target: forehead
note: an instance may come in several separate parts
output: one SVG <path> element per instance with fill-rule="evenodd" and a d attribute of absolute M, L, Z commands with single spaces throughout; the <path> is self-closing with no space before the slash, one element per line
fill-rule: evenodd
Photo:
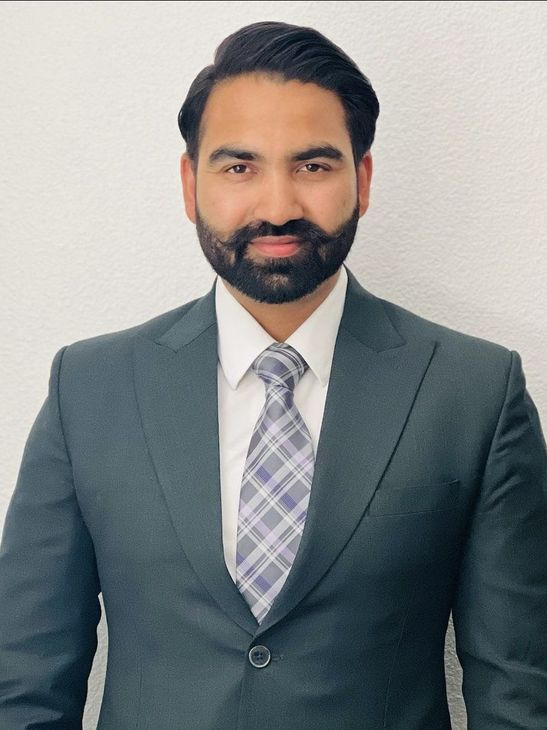
<path fill-rule="evenodd" d="M 221 144 L 246 144 L 271 150 L 298 147 L 317 140 L 333 143 L 347 150 L 351 149 L 351 142 L 346 125 L 344 107 L 336 94 L 315 84 L 269 77 L 262 74 L 247 74 L 219 82 L 210 93 L 201 121 L 200 157 Z"/>

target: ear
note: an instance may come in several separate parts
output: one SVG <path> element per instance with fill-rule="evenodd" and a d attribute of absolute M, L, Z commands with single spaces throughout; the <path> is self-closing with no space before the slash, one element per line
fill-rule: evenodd
<path fill-rule="evenodd" d="M 186 213 L 189 219 L 195 224 L 196 222 L 196 184 L 195 173 L 192 161 L 186 152 L 180 157 L 180 170 L 182 185 L 183 197 Z"/>
<path fill-rule="evenodd" d="M 363 156 L 358 165 L 357 172 L 358 193 L 359 205 L 359 217 L 362 217 L 368 209 L 369 203 L 370 188 L 373 169 L 373 164 L 370 149 Z"/>

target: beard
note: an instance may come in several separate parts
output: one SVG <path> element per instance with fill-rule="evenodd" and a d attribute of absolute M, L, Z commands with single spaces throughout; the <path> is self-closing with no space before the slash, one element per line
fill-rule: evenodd
<path fill-rule="evenodd" d="M 333 234 L 329 234 L 318 226 L 305 219 L 296 219 L 279 226 L 264 222 L 239 228 L 225 241 L 221 240 L 196 209 L 196 230 L 203 253 L 214 271 L 241 293 L 257 301 L 274 304 L 294 301 L 312 292 L 327 279 L 336 273 L 346 259 L 354 240 L 359 218 L 359 203 L 357 202 L 352 214 Z M 286 236 L 295 236 L 300 242 L 299 250 L 289 256 L 276 258 L 264 256 L 259 260 L 247 254 L 247 250 L 253 238 L 265 236 Z"/>

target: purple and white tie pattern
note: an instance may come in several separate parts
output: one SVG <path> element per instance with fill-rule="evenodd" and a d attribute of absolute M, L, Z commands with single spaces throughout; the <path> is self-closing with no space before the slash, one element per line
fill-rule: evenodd
<path fill-rule="evenodd" d="M 261 353 L 252 364 L 252 369 L 265 384 L 266 399 L 252 435 L 243 474 L 239 508 L 236 565 L 236 584 L 260 624 L 286 580 L 299 546 L 306 518 L 314 467 L 313 445 L 309 432 L 294 402 L 294 388 L 308 367 L 301 355 L 288 344 L 276 342 Z"/>

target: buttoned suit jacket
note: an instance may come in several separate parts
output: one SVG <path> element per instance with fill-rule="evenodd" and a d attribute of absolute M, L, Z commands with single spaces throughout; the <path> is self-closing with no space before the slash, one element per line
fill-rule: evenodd
<path fill-rule="evenodd" d="M 536 408 L 527 391 L 519 353 L 431 322 L 366 291 L 348 269 L 348 288 L 334 353 L 306 523 L 300 547 L 287 581 L 260 626 L 229 576 L 223 554 L 220 491 L 217 383 L 217 331 L 213 287 L 206 295 L 131 329 L 78 341 L 60 349 L 53 358 L 48 394 L 28 436 L 15 489 L 7 511 L 0 554 L 0 727 L 4 730 L 80 729 L 101 610 L 97 595 L 102 592 L 108 630 L 108 660 L 98 730 L 444 730 L 450 728 L 444 669 L 444 638 L 452 610 L 470 730 L 547 729 L 546 523 L 545 444 Z M 248 652 L 256 645 L 267 647 L 271 660 L 263 667 L 252 666 Z"/>

